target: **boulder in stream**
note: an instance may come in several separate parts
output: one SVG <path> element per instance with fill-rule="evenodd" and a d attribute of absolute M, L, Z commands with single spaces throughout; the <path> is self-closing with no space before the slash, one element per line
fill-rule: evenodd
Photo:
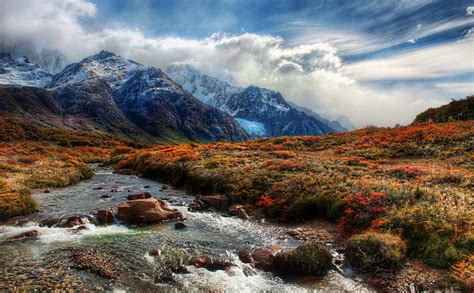
<path fill-rule="evenodd" d="M 230 205 L 230 201 L 226 196 L 220 195 L 201 195 L 196 198 L 197 201 L 201 201 L 210 206 L 215 208 L 219 210 L 228 210 L 228 209 Z"/>
<path fill-rule="evenodd" d="M 278 246 L 267 246 L 269 247 L 258 248 L 251 250 L 243 251 L 239 253 L 239 257 L 244 263 L 248 263 L 252 264 L 256 268 L 261 270 L 270 271 L 275 268 L 275 257 L 282 249 Z"/>
<path fill-rule="evenodd" d="M 121 220 L 127 223 L 134 224 L 140 224 L 155 223 L 160 222 L 165 220 L 176 219 L 181 219 L 183 216 L 178 210 L 169 208 L 168 204 L 164 201 L 153 198 L 148 198 L 146 199 L 140 199 L 132 200 L 125 202 L 121 203 L 118 207 L 118 212 L 117 217 Z"/>
<path fill-rule="evenodd" d="M 114 214 L 112 210 L 108 209 L 102 209 L 98 211 L 96 217 L 99 224 L 112 224 L 114 221 Z"/>
<path fill-rule="evenodd" d="M 151 198 L 153 196 L 148 192 L 141 192 L 143 193 L 139 193 L 128 195 L 127 198 L 128 200 L 132 200 L 143 199 Z"/>
<path fill-rule="evenodd" d="M 7 238 L 7 240 L 14 240 L 27 239 L 36 238 L 40 235 L 38 230 L 31 230 L 29 231 L 23 232 L 13 236 Z"/>

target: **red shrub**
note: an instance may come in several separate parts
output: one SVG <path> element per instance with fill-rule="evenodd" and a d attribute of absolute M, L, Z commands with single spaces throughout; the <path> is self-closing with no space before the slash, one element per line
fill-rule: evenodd
<path fill-rule="evenodd" d="M 387 197 L 384 192 L 374 191 L 370 193 L 357 192 L 356 194 L 347 197 L 342 200 L 346 208 L 342 217 L 338 222 L 338 226 L 346 230 L 361 230 L 373 224 L 372 222 L 376 221 L 378 226 L 379 220 L 385 213 L 385 204 Z"/>

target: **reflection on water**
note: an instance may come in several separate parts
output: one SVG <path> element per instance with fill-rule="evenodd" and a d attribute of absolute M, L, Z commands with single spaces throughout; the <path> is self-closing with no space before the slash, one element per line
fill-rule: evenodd
<path fill-rule="evenodd" d="M 250 221 L 245 221 L 217 213 L 188 213 L 186 204 L 194 199 L 180 190 L 170 189 L 162 190 L 160 183 L 133 176 L 117 175 L 107 170 L 96 168 L 96 175 L 91 179 L 70 187 L 54 190 L 50 193 L 35 195 L 41 210 L 28 222 L 20 226 L 0 226 L 0 262 L 2 266 L 0 277 L 0 289 L 16 289 L 53 288 L 86 290 L 138 290 L 185 291 L 206 290 L 239 292 L 246 291 L 269 291 L 288 292 L 305 291 L 309 289 L 320 290 L 340 290 L 344 291 L 363 290 L 363 286 L 333 271 L 325 277 L 308 280 L 300 280 L 284 281 L 269 273 L 256 271 L 240 261 L 236 255 L 238 251 L 249 248 L 277 244 L 283 247 L 293 247 L 298 245 L 298 241 L 277 239 L 284 233 L 279 227 Z M 124 200 L 127 194 L 144 191 L 152 193 L 155 197 L 164 198 L 185 215 L 188 228 L 183 230 L 175 230 L 172 222 L 142 227 L 127 227 L 117 224 L 106 226 L 97 226 L 92 223 L 86 223 L 87 229 L 77 230 L 55 227 L 40 227 L 38 221 L 47 217 L 74 214 L 94 215 L 98 209 L 114 207 Z M 188 274 L 172 274 L 172 281 L 162 282 L 156 277 L 162 269 L 167 257 L 184 258 L 205 255 L 218 259 L 225 259 L 235 265 L 226 270 L 209 271 L 203 268 L 187 266 Z M 115 279 L 109 280 L 88 271 L 78 269 L 71 257 L 71 248 L 87 249 L 94 247 L 112 258 L 117 269 Z M 17 241 L 6 241 L 10 236 L 36 229 L 40 234 L 37 239 Z M 160 249 L 162 254 L 158 256 L 151 256 L 146 252 L 154 248 Z M 120 192 L 111 192 L 116 188 Z M 102 198 L 105 194 L 111 198 Z M 252 270 L 252 274 L 244 273 Z"/>

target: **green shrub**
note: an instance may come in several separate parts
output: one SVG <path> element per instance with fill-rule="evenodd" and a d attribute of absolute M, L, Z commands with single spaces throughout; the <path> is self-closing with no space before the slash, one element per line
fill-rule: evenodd
<path fill-rule="evenodd" d="M 380 268 L 385 269 L 395 269 L 400 267 L 405 257 L 406 247 L 404 241 L 402 241 L 400 237 L 387 233 L 371 232 L 365 232 L 365 233 L 353 236 L 347 241 L 346 258 L 349 263 L 356 268 L 368 271 L 375 271 Z"/>
<path fill-rule="evenodd" d="M 288 274 L 305 275 L 324 275 L 332 267 L 332 257 L 331 253 L 327 247 L 318 243 L 309 243 L 298 247 L 292 251 L 279 253 L 275 258 L 277 269 Z"/>

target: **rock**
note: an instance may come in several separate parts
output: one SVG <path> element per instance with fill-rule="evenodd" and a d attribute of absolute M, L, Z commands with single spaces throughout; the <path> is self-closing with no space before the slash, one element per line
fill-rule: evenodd
<path fill-rule="evenodd" d="M 52 192 L 48 189 L 46 189 L 42 192 L 45 193 L 49 193 Z"/>
<path fill-rule="evenodd" d="M 151 186 L 147 185 L 142 188 L 146 189 L 149 189 L 150 187 Z"/>
<path fill-rule="evenodd" d="M 101 190 L 104 188 L 102 187 L 97 187 L 93 188 L 93 190 Z"/>
<path fill-rule="evenodd" d="M 109 195 L 105 194 L 107 195 L 103 195 L 99 198 L 104 199 L 111 198 L 111 195 Z"/>
<path fill-rule="evenodd" d="M 222 270 L 226 270 L 232 266 L 233 266 L 233 264 L 225 260 L 214 260 L 208 256 L 198 256 L 196 257 L 192 257 L 188 263 L 192 265 L 199 268 L 205 268 L 210 271 Z"/>
<path fill-rule="evenodd" d="M 117 217 L 121 220 L 128 223 L 134 224 L 138 224 L 155 223 L 160 222 L 164 220 L 176 219 L 180 219 L 184 216 L 177 210 L 169 208 L 166 202 L 153 198 L 148 198 L 146 199 L 139 199 L 133 200 L 126 202 L 121 203 L 118 207 L 118 212 Z"/>
<path fill-rule="evenodd" d="M 251 263 L 255 268 L 267 271 L 273 270 L 275 266 L 275 257 L 281 248 L 277 246 L 270 246 L 268 247 L 259 248 L 247 251 L 239 252 L 239 256 L 242 261 L 246 263 Z"/>
<path fill-rule="evenodd" d="M 148 252 L 149 255 L 152 256 L 160 256 L 161 254 L 161 250 L 156 248 L 154 249 L 150 249 Z"/>
<path fill-rule="evenodd" d="M 237 210 L 237 215 L 240 219 L 247 220 L 249 219 L 249 217 L 245 210 L 242 208 L 241 208 Z"/>
<path fill-rule="evenodd" d="M 35 230 L 33 230 L 24 232 L 21 233 L 7 238 L 7 240 L 16 240 L 28 238 L 35 238 L 39 236 L 39 231 Z"/>
<path fill-rule="evenodd" d="M 175 224 L 175 229 L 178 230 L 187 228 L 188 226 L 182 222 L 178 222 L 176 223 Z"/>
<path fill-rule="evenodd" d="M 73 227 L 82 225 L 86 224 L 83 217 L 80 215 L 72 215 L 68 216 L 63 216 L 57 225 L 58 227 L 69 228 L 73 228 Z"/>
<path fill-rule="evenodd" d="M 141 192 L 143 193 L 132 194 L 127 196 L 128 201 L 129 200 L 146 199 L 150 198 L 153 196 L 150 193 L 146 192 Z"/>
<path fill-rule="evenodd" d="M 331 253 L 327 247 L 318 243 L 308 243 L 298 247 L 292 251 L 278 253 L 275 257 L 275 266 L 277 270 L 286 274 L 299 275 L 325 275 L 332 266 L 332 257 Z"/>
<path fill-rule="evenodd" d="M 226 197 L 222 195 L 209 195 L 203 196 L 205 195 L 201 195 L 196 198 L 196 200 L 204 202 L 206 204 L 219 210 L 228 210 L 228 209 L 230 205 L 230 200 Z"/>
<path fill-rule="evenodd" d="M 96 217 L 99 224 L 110 224 L 114 222 L 114 215 L 111 209 L 102 209 L 98 211 Z"/>
<path fill-rule="evenodd" d="M 170 188 L 166 185 L 164 183 L 161 188 L 162 190 L 166 190 Z"/>
<path fill-rule="evenodd" d="M 228 209 L 229 214 L 234 215 L 232 216 L 237 216 L 238 210 L 238 209 L 242 209 L 245 207 L 241 204 L 232 204 Z"/>
<path fill-rule="evenodd" d="M 295 228 L 297 229 L 292 229 L 287 231 L 286 234 L 293 238 L 297 240 L 307 240 L 308 238 L 304 229 L 300 228 Z"/>
<path fill-rule="evenodd" d="M 44 219 L 39 222 L 40 226 L 46 226 L 51 227 L 55 225 L 61 221 L 61 217 L 60 217 L 52 216 L 54 217 L 49 217 L 45 219 Z"/>
<path fill-rule="evenodd" d="M 114 188 L 110 191 L 114 193 L 120 192 L 123 192 L 125 190 L 122 188 Z"/>
<path fill-rule="evenodd" d="M 139 173 L 136 175 L 138 178 L 141 178 L 145 175 L 143 173 Z"/>
<path fill-rule="evenodd" d="M 131 175 L 133 174 L 133 170 L 129 169 L 117 169 L 119 170 L 114 170 L 114 172 L 112 173 L 123 175 Z"/>

